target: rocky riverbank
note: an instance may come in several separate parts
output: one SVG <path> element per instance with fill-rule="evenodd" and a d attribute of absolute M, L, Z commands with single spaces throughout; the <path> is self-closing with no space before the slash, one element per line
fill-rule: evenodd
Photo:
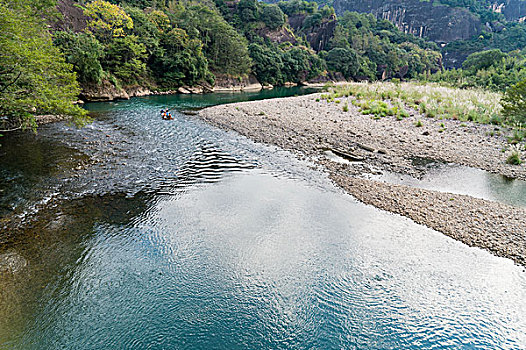
<path fill-rule="evenodd" d="M 202 118 L 217 126 L 238 132 L 256 141 L 280 146 L 316 161 L 327 169 L 336 183 L 363 202 L 394 213 L 402 215 L 470 245 L 486 249 L 497 255 L 507 257 L 526 267 L 526 210 L 487 200 L 466 196 L 385 183 L 366 179 L 361 175 L 387 170 L 419 177 L 423 171 L 410 161 L 415 157 L 427 158 L 471 166 L 515 178 L 526 179 L 526 167 L 506 164 L 507 153 L 502 151 L 507 145 L 506 137 L 510 130 L 490 126 L 452 120 L 433 120 L 416 114 L 401 121 L 388 117 L 375 120 L 369 116 L 363 115 L 348 101 L 348 111 L 344 112 L 341 104 L 330 103 L 319 99 L 319 94 L 298 97 L 241 103 L 211 107 L 199 112 Z M 346 165 L 328 161 L 322 152 L 327 149 L 336 149 L 363 161 L 357 164 Z M 422 127 L 415 126 L 416 120 L 423 120 Z"/>
<path fill-rule="evenodd" d="M 233 78 L 221 75 L 217 75 L 214 86 L 204 83 L 194 86 L 183 86 L 173 90 L 160 91 L 153 88 L 148 88 L 139 86 L 119 87 L 107 80 L 102 81 L 99 85 L 84 86 L 80 96 L 82 100 L 93 102 L 98 102 L 111 101 L 121 99 L 128 99 L 132 97 L 138 97 L 154 95 L 158 95 L 175 94 L 179 93 L 184 94 L 195 94 L 219 92 L 260 91 L 263 87 L 253 74 L 243 78 Z"/>

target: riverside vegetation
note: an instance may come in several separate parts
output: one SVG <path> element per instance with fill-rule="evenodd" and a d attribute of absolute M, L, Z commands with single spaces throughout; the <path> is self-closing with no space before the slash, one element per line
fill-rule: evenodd
<path fill-rule="evenodd" d="M 526 121 L 526 107 L 524 103 L 526 95 L 526 83 L 522 82 L 509 88 L 505 94 L 478 89 L 462 89 L 442 86 L 435 84 L 403 83 L 388 83 L 384 82 L 370 84 L 356 83 L 330 87 L 330 93 L 322 94 L 320 98 L 330 102 L 341 103 L 341 98 L 354 97 L 350 101 L 352 105 L 357 106 L 362 114 L 369 115 L 376 119 L 388 116 L 395 116 L 398 121 L 418 113 L 427 118 L 460 120 L 511 128 L 511 133 L 508 138 L 509 146 L 502 150 L 513 152 L 507 159 L 507 163 L 518 165 L 522 164 L 521 151 L 526 151 L 526 145 L 522 143 L 526 136 L 526 131 L 522 128 Z M 348 111 L 348 101 L 346 100 L 343 108 L 343 112 Z M 420 119 L 416 121 L 415 126 L 422 127 L 423 123 Z M 502 129 L 497 129 L 488 135 L 493 136 Z M 443 132 L 445 128 L 444 124 L 438 132 Z"/>
<path fill-rule="evenodd" d="M 369 14 L 346 12 L 337 17 L 332 7 L 299 0 L 286 1 L 271 4 L 250 0 L 228 2 L 221 0 L 188 1 L 158 0 L 87 1 L 57 0 L 0 0 L 0 130 L 36 127 L 34 115 L 46 114 L 71 115 L 79 125 L 87 121 L 86 112 L 72 103 L 83 90 L 108 88 L 145 88 L 170 91 L 182 86 L 211 86 L 220 78 L 241 80 L 253 74 L 262 84 L 282 85 L 307 81 L 413 79 L 437 81 L 460 87 L 478 86 L 500 91 L 525 79 L 524 52 L 518 51 L 507 53 L 497 50 L 475 53 L 469 57 L 461 70 L 443 71 L 440 48 L 434 43 L 402 32 L 392 23 Z"/>

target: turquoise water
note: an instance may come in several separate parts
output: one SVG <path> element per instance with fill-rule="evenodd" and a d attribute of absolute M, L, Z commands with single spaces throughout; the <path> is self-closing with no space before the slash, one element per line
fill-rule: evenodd
<path fill-rule="evenodd" d="M 175 112 L 175 121 L 162 121 L 157 113 L 161 106 L 172 105 L 175 111 L 188 108 L 186 102 L 178 109 L 179 97 L 162 97 L 87 106 L 95 112 L 96 122 L 81 131 L 63 124 L 50 125 L 31 137 L 43 155 L 3 165 L 4 174 L 11 174 L 11 184 L 25 180 L 32 190 L 23 192 L 14 186 L 4 188 L 25 197 L 8 210 L 16 214 L 33 213 L 36 223 L 6 240 L 0 247 L 0 348 L 11 349 L 417 349 L 520 349 L 526 347 L 526 271 L 509 261 L 462 244 L 404 218 L 366 206 L 334 187 L 324 174 L 286 152 L 253 143 L 235 134 L 215 129 L 193 116 Z M 52 159 L 54 166 L 43 165 L 39 173 L 28 165 Z M 29 210 L 32 203 L 42 203 L 48 197 L 50 205 Z M 88 160 L 98 160 L 86 168 L 74 169 Z M 7 254 L 20 263 L 7 265 Z"/>

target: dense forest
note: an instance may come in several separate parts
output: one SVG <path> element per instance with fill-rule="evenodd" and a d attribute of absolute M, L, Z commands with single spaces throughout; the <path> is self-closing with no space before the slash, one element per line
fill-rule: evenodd
<path fill-rule="evenodd" d="M 50 113 L 74 115 L 82 123 L 85 113 L 73 103 L 82 90 L 108 86 L 119 88 L 142 87 L 159 90 L 173 90 L 183 86 L 200 86 L 209 88 L 223 78 L 241 80 L 252 75 L 263 85 L 280 85 L 310 81 L 351 80 L 420 79 L 445 82 L 459 86 L 478 86 L 501 90 L 526 78 L 524 51 L 517 50 L 523 37 L 521 32 L 512 46 L 505 46 L 510 40 L 483 33 L 479 39 L 450 45 L 474 45 L 476 49 L 459 70 L 443 71 L 442 55 L 438 46 L 421 38 L 401 32 L 389 21 L 376 18 L 372 15 L 347 12 L 337 18 L 332 7 L 299 0 L 285 1 L 269 4 L 253 0 L 228 1 L 222 0 L 187 1 L 163 0 L 82 1 L 60 0 L 0 0 L 0 113 L 4 129 L 34 126 L 33 115 Z M 498 21 L 500 15 L 488 13 L 487 7 L 476 1 L 452 1 L 441 1 L 454 6 L 470 6 L 482 16 Z M 522 31 L 525 26 L 517 24 L 513 30 Z M 491 41 L 496 49 L 485 51 Z"/>

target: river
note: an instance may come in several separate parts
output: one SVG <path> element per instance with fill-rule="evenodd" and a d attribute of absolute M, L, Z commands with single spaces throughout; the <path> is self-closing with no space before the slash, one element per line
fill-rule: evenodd
<path fill-rule="evenodd" d="M 526 349 L 526 271 L 510 261 L 467 246 L 405 218 L 364 205 L 334 186 L 316 166 L 277 148 L 257 144 L 234 133 L 219 130 L 182 111 L 225 102 L 301 94 L 309 91 L 282 89 L 258 93 L 193 96 L 159 96 L 87 105 L 95 122 L 80 130 L 61 122 L 41 127 L 38 134 L 17 133 L 2 140 L 0 181 L 2 221 L 17 220 L 28 223 L 21 229 L 0 234 L 0 349 L 459 349 Z M 161 121 L 159 109 L 171 107 L 175 120 Z"/>

